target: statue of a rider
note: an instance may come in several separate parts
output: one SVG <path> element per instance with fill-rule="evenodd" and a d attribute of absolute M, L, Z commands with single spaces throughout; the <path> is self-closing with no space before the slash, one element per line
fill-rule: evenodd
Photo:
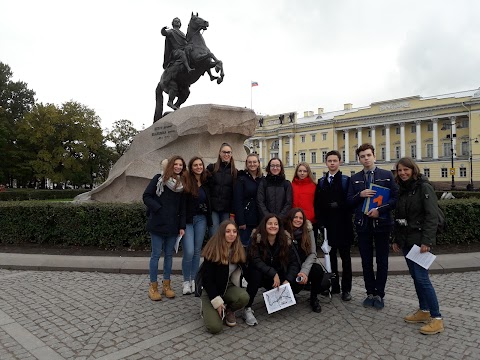
<path fill-rule="evenodd" d="M 172 20 L 172 29 L 168 29 L 167 27 L 162 27 L 161 34 L 166 37 L 165 42 L 164 59 L 163 68 L 167 69 L 168 66 L 172 65 L 176 62 L 179 62 L 184 65 L 188 72 L 195 70 L 189 66 L 188 60 L 185 51 L 185 47 L 187 44 L 186 35 L 180 30 L 181 24 L 181 20 L 177 17 Z"/>

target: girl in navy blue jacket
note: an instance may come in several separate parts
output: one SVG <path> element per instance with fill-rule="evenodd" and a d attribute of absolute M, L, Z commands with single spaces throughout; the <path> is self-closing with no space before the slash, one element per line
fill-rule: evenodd
<path fill-rule="evenodd" d="M 173 252 L 177 236 L 183 236 L 186 228 L 186 215 L 185 198 L 183 192 L 185 181 L 186 164 L 182 157 L 176 155 L 170 158 L 165 168 L 164 173 L 155 175 L 145 190 L 143 197 L 144 204 L 147 206 L 147 229 L 151 235 L 151 240 L 152 250 L 149 267 L 150 279 L 149 296 L 151 300 L 156 301 L 161 300 L 161 295 L 158 290 L 157 273 L 158 275 L 158 264 L 162 249 L 164 249 L 163 287 L 162 292 L 167 298 L 171 298 L 175 297 L 175 292 L 171 289 L 170 278 L 172 267 L 172 260 Z"/>

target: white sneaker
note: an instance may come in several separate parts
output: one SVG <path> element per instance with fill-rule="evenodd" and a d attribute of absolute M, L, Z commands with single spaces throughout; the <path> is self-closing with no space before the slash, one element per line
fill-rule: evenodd
<path fill-rule="evenodd" d="M 183 284 L 183 289 L 182 291 L 183 295 L 187 295 L 192 294 L 191 286 L 189 281 L 184 281 Z"/>
<path fill-rule="evenodd" d="M 191 289 L 191 293 L 194 294 L 195 292 L 195 280 L 191 280 L 190 283 Z"/>
<path fill-rule="evenodd" d="M 254 311 L 250 308 L 252 307 L 246 307 L 243 312 L 242 316 L 245 321 L 246 324 L 250 326 L 254 326 L 254 325 L 258 324 L 258 322 L 253 314 L 254 314 Z"/>

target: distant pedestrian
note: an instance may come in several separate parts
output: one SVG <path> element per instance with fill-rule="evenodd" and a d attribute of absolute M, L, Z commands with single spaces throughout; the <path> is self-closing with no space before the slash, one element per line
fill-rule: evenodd
<path fill-rule="evenodd" d="M 293 199 L 291 182 L 285 179 L 285 173 L 282 161 L 278 158 L 271 158 L 266 167 L 267 176 L 261 181 L 258 188 L 257 199 L 261 219 L 262 218 L 270 213 L 276 214 L 281 218 L 285 217 L 292 206 Z"/>
<path fill-rule="evenodd" d="M 202 306 L 202 314 L 205 325 L 209 332 L 215 334 L 223 331 L 223 318 L 227 326 L 232 327 L 236 325 L 236 318 L 235 311 L 244 307 L 249 302 L 249 296 L 245 289 L 240 287 L 242 272 L 242 267 L 246 261 L 246 256 L 238 232 L 236 224 L 231 220 L 225 220 L 219 226 L 213 237 L 208 241 L 203 250 L 204 263 L 203 280 L 203 286 L 204 290 L 201 296 Z"/>
<path fill-rule="evenodd" d="M 375 148 L 370 144 L 366 143 L 357 148 L 356 153 L 360 162 L 363 166 L 363 170 L 351 176 L 347 200 L 354 209 L 354 221 L 362 263 L 363 274 L 367 296 L 362 303 L 366 307 L 373 307 L 379 310 L 384 308 L 385 289 L 388 273 L 388 259 L 390 244 L 390 234 L 393 228 L 393 221 L 392 212 L 395 208 L 398 195 L 398 189 L 391 171 L 381 169 L 375 166 Z M 372 183 L 389 189 L 389 200 L 377 207 L 370 209 L 366 215 L 363 210 L 364 201 L 368 198 L 374 198 L 376 191 L 369 188 Z M 374 248 L 376 257 L 377 271 L 375 275 L 373 265 Z"/>
<path fill-rule="evenodd" d="M 211 197 L 212 213 L 212 225 L 209 230 L 210 237 L 213 235 L 221 222 L 230 218 L 233 218 L 233 201 L 234 185 L 237 175 L 237 170 L 234 163 L 232 147 L 227 143 L 222 143 L 219 151 L 217 160 L 215 164 L 210 164 L 206 167 L 210 174 L 209 183 Z"/>
<path fill-rule="evenodd" d="M 206 186 L 207 180 L 207 174 L 203 161 L 200 157 L 196 156 L 189 160 L 188 168 L 186 198 L 186 228 L 182 243 L 183 252 L 182 269 L 184 279 L 182 292 L 184 296 L 195 292 L 195 279 L 200 263 L 200 257 L 203 243 L 205 238 L 207 227 L 212 225 L 212 213 L 210 201 L 210 192 L 208 186 Z"/>
<path fill-rule="evenodd" d="M 182 157 L 175 155 L 168 160 L 163 173 L 155 175 L 146 188 L 143 195 L 143 201 L 147 208 L 147 229 L 150 233 L 152 250 L 149 266 L 150 279 L 149 296 L 151 300 L 156 301 L 161 300 L 161 295 L 158 289 L 158 284 L 157 279 L 159 259 L 163 248 L 164 254 L 163 278 L 162 287 L 162 294 L 169 298 L 175 297 L 175 294 L 171 287 L 170 277 L 172 268 L 172 260 L 174 248 L 177 236 L 183 236 L 186 228 L 186 218 L 185 197 L 183 192 L 186 181 L 185 175 L 186 169 L 186 164 Z"/>
<path fill-rule="evenodd" d="M 240 236 L 243 246 L 246 247 L 250 244 L 250 237 L 253 229 L 257 226 L 260 221 L 259 212 L 257 208 L 257 196 L 258 186 L 262 179 L 262 174 L 259 157 L 258 155 L 253 153 L 248 155 L 245 162 L 245 170 L 240 170 L 238 173 L 237 180 L 235 185 L 234 200 L 234 206 L 235 222 L 239 225 Z"/>
<path fill-rule="evenodd" d="M 405 257 L 414 245 L 420 246 L 420 253 L 429 252 L 436 243 L 436 234 L 438 223 L 437 197 L 432 186 L 424 175 L 420 174 L 419 168 L 413 159 L 407 157 L 399 160 L 396 165 L 397 173 L 395 179 L 400 187 L 399 196 L 395 212 L 395 224 L 393 250 L 397 252 L 402 251 Z M 420 328 L 420 332 L 427 335 L 440 333 L 444 331 L 444 326 L 436 294 L 429 277 L 429 271 L 410 259 L 405 258 L 409 269 L 410 274 L 413 279 L 420 308 L 414 313 L 403 318 L 407 323 L 427 323 Z"/>

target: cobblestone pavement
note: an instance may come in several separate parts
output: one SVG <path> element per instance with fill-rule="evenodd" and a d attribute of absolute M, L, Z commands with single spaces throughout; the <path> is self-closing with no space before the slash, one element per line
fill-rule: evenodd
<path fill-rule="evenodd" d="M 266 313 L 262 297 L 258 295 L 253 307 L 260 325 L 249 327 L 239 318 L 237 326 L 215 336 L 206 333 L 199 315 L 199 298 L 181 295 L 181 277 L 176 275 L 171 278 L 177 298 L 154 303 L 147 298 L 148 276 L 141 275 L 71 272 L 45 272 L 0 270 L 0 359 L 103 359 L 239 359 L 447 359 L 480 359 L 480 329 L 477 325 L 480 320 L 480 272 L 452 273 L 432 276 L 445 321 L 446 331 L 441 334 L 426 337 L 418 332 L 419 325 L 403 323 L 402 316 L 418 307 L 411 278 L 407 276 L 390 276 L 387 285 L 386 307 L 382 311 L 361 307 L 364 294 L 362 277 L 354 277 L 353 301 L 345 303 L 336 294 L 331 302 L 322 299 L 323 310 L 320 314 L 312 313 L 308 305 L 308 293 L 302 292 L 298 298 L 298 304 L 271 315 Z"/>

